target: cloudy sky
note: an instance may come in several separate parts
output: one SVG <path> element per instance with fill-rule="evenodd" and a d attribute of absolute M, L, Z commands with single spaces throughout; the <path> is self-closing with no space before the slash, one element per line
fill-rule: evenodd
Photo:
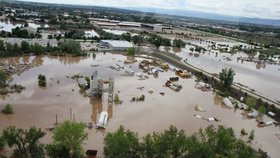
<path fill-rule="evenodd" d="M 82 5 L 95 5 L 100 6 L 123 7 L 131 7 L 136 8 L 134 7 L 140 8 L 147 7 L 152 8 L 171 9 L 175 9 L 193 11 L 199 11 L 209 13 L 215 13 L 225 15 L 237 16 L 246 17 L 256 18 L 275 19 L 280 19 L 280 0 L 27 0 L 30 1 L 53 3 L 75 4 Z"/>

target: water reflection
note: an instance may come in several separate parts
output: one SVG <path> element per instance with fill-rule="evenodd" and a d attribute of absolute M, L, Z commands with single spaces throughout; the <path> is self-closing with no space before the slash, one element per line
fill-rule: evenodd
<path fill-rule="evenodd" d="M 102 111 L 103 110 L 103 106 L 102 99 L 98 97 L 90 97 L 90 103 L 92 106 L 92 113 L 91 118 L 94 123 L 96 123 L 98 118 L 97 117 Z"/>

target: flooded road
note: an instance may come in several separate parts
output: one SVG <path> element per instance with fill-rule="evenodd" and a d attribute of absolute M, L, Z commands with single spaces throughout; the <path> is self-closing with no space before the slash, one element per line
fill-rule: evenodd
<path fill-rule="evenodd" d="M 247 57 L 247 55 L 241 52 L 232 55 L 228 53 L 212 53 L 208 52 L 199 54 L 199 57 L 195 57 L 194 53 L 190 54 L 190 48 L 194 46 L 187 45 L 186 47 L 179 50 L 167 49 L 161 46 L 161 50 L 167 50 L 170 52 L 175 53 L 183 59 L 187 59 L 187 63 L 188 63 L 198 68 L 200 68 L 206 71 L 214 74 L 214 73 L 218 74 L 224 68 L 232 68 L 236 71 L 235 79 L 234 83 L 240 83 L 245 86 L 249 89 L 253 89 L 263 96 L 265 96 L 275 101 L 280 101 L 280 96 L 279 92 L 280 86 L 280 65 L 276 64 L 258 63 L 237 60 L 238 57 Z M 226 59 L 230 59 L 230 61 Z"/>
<path fill-rule="evenodd" d="M 171 71 L 160 73 L 158 78 L 151 77 L 146 80 L 140 80 L 135 76 L 131 77 L 125 76 L 121 73 L 109 68 L 111 64 L 117 63 L 122 65 L 126 57 L 121 55 L 115 55 L 108 53 L 99 53 L 95 58 L 91 57 L 50 57 L 46 56 L 0 59 L 0 62 L 10 63 L 15 62 L 33 63 L 35 67 L 19 75 L 14 75 L 13 83 L 21 84 L 27 88 L 20 94 L 12 94 L 8 96 L 1 96 L 0 105 L 1 110 L 5 104 L 9 103 L 13 105 L 15 114 L 8 116 L 0 114 L 0 131 L 11 125 L 19 127 L 26 128 L 33 126 L 40 127 L 44 129 L 54 124 L 56 114 L 59 122 L 70 119 L 70 108 L 75 117 L 76 122 L 96 122 L 101 111 L 108 111 L 109 115 L 109 122 L 106 130 L 102 131 L 94 129 L 88 130 L 89 138 L 85 145 L 85 149 L 97 149 L 101 157 L 103 150 L 103 138 L 107 132 L 114 131 L 121 125 L 128 129 L 138 132 L 140 136 L 156 131 L 162 131 L 172 125 L 185 130 L 186 134 L 190 135 L 202 128 L 206 127 L 212 124 L 217 125 L 223 125 L 234 128 L 237 136 L 240 137 L 240 130 L 243 128 L 248 132 L 255 129 L 255 138 L 252 145 L 257 148 L 261 148 L 271 156 L 277 158 L 279 155 L 280 140 L 274 134 L 280 134 L 279 127 L 272 126 L 264 128 L 258 128 L 256 120 L 249 120 L 243 117 L 240 110 L 235 111 L 224 107 L 221 103 L 221 98 L 212 92 L 203 92 L 194 88 L 195 81 L 192 79 L 180 79 L 178 83 L 182 84 L 183 88 L 180 92 L 176 92 L 168 88 L 163 86 L 166 80 L 176 75 Z M 123 102 L 121 105 L 108 105 L 105 93 L 103 101 L 95 98 L 84 97 L 80 92 L 76 81 L 67 77 L 77 74 L 89 76 L 97 69 L 100 77 L 107 79 L 114 76 L 115 82 L 115 91 Z M 44 74 L 47 78 L 47 88 L 42 88 L 38 87 L 37 78 L 38 74 Z M 209 122 L 194 117 L 194 113 L 207 118 L 214 117 L 221 119 L 221 122 Z M 145 102 L 131 103 L 132 97 L 138 97 L 145 94 Z M 138 64 L 141 59 L 138 59 L 138 63 L 132 64 L 130 68 L 136 72 L 143 72 L 138 68 Z M 193 108 L 197 104 L 203 106 L 207 112 L 198 112 Z M 43 143 L 50 143 L 51 133 L 47 131 L 47 135 L 42 140 Z M 98 64 L 101 65 L 93 68 L 89 65 Z M 152 94 L 147 93 L 150 89 L 154 90 Z M 164 96 L 160 95 L 159 92 L 165 92 Z M 144 90 L 136 89 L 139 87 L 144 87 Z M 264 120 L 270 120 L 266 116 Z"/>

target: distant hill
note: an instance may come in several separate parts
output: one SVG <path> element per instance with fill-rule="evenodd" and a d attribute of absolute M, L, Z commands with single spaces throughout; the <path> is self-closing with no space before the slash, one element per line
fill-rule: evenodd
<path fill-rule="evenodd" d="M 191 17 L 207 19 L 218 20 L 229 21 L 239 23 L 246 23 L 257 24 L 275 26 L 280 27 L 280 18 L 279 20 L 269 19 L 254 18 L 240 17 L 230 16 L 218 14 L 208 13 L 195 11 L 177 10 L 169 9 L 151 8 L 126 8 L 124 9 L 135 10 L 145 12 L 157 13 L 164 14 L 175 15 L 180 16 Z"/>
<path fill-rule="evenodd" d="M 123 11 L 127 10 L 134 11 L 138 11 L 152 13 L 164 14 L 171 15 L 175 15 L 180 16 L 197 18 L 214 20 L 229 21 L 227 22 L 240 23 L 255 24 L 262 25 L 267 25 L 276 27 L 280 27 L 280 19 L 275 20 L 273 19 L 250 18 L 244 17 L 240 17 L 217 14 L 195 11 L 180 10 L 170 9 L 150 8 L 148 7 L 143 8 L 133 7 L 124 7 L 120 8 L 110 7 L 94 6 L 88 5 L 79 5 L 77 6 L 83 7 L 90 8 L 92 7 L 102 9 L 107 9 L 111 10 L 112 9 L 117 10 L 119 9 Z M 12 2 L 20 2 L 29 1 L 27 0 L 0 0 L 1 3 L 1 1 Z M 66 6 L 73 7 L 78 5 L 68 5 Z M 44 4 L 48 4 L 47 0 Z M 41 3 L 36 3 L 39 4 Z M 56 4 L 51 4 L 54 5 Z"/>

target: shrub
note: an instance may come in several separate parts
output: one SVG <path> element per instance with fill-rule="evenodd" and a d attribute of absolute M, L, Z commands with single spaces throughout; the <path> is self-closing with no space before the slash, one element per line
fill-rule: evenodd
<path fill-rule="evenodd" d="M 254 132 L 256 131 L 252 130 L 250 133 L 249 139 L 253 140 L 255 136 Z"/>
<path fill-rule="evenodd" d="M 46 87 L 46 79 L 45 75 L 40 74 L 38 77 L 38 85 L 41 87 Z"/>
<path fill-rule="evenodd" d="M 13 114 L 13 109 L 11 105 L 9 104 L 7 104 L 2 111 L 2 113 L 7 114 Z"/>
<path fill-rule="evenodd" d="M 119 104 L 120 102 L 120 98 L 117 93 L 116 95 L 115 93 L 114 102 L 115 104 Z"/>
<path fill-rule="evenodd" d="M 241 135 L 244 136 L 244 135 L 248 135 L 249 134 L 245 131 L 244 127 L 241 131 Z"/>
<path fill-rule="evenodd" d="M 253 108 L 254 108 L 256 104 L 256 100 L 254 98 L 250 97 L 248 97 L 246 101 L 247 107 L 248 105 L 248 110 L 251 111 L 252 109 Z"/>

